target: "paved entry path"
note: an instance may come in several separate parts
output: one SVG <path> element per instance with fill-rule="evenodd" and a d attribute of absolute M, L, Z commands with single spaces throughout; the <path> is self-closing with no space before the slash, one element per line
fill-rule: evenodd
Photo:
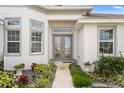
<path fill-rule="evenodd" d="M 52 88 L 75 88 L 73 86 L 72 79 L 69 68 L 69 63 L 64 63 L 58 62 L 56 63 L 57 67 L 57 70 L 55 75 L 55 79 L 54 79 Z"/>

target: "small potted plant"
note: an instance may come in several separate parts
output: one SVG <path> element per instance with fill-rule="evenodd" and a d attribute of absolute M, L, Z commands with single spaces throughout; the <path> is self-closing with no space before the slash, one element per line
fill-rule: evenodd
<path fill-rule="evenodd" d="M 24 70 L 25 64 L 22 63 L 22 64 L 15 65 L 14 68 L 16 71 L 16 75 L 18 76 L 22 75 L 22 71 Z"/>
<path fill-rule="evenodd" d="M 90 61 L 84 63 L 86 73 L 87 72 L 89 72 L 91 65 Z"/>

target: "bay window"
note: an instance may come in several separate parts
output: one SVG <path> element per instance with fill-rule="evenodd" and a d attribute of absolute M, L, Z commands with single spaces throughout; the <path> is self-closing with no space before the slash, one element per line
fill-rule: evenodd
<path fill-rule="evenodd" d="M 29 49 L 31 49 L 31 53 L 34 54 L 39 54 L 43 53 L 43 23 L 41 22 L 36 21 L 32 20 L 31 23 L 31 29 L 30 27 L 31 33 L 31 46 L 30 44 L 31 48 Z"/>

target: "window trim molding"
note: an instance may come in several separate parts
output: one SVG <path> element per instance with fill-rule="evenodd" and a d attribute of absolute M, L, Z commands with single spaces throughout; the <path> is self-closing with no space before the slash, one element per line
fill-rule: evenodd
<path fill-rule="evenodd" d="M 20 40 L 19 53 L 7 53 L 7 30 L 10 30 L 6 28 L 6 22 L 4 23 L 3 30 L 4 31 L 3 34 L 4 37 L 3 40 L 4 43 L 3 44 L 4 48 L 3 46 L 4 53 L 3 51 L 4 56 L 21 56 L 22 54 L 22 18 L 20 17 L 5 17 L 3 18 L 4 20 L 9 19 L 19 19 L 20 21 L 20 28 L 18 29 L 9 29 L 12 30 L 19 30 L 20 34 Z"/>
<path fill-rule="evenodd" d="M 97 44 L 98 42 L 97 46 L 98 50 L 97 48 L 97 53 L 98 57 L 102 55 L 100 52 L 100 29 L 113 29 L 113 41 L 112 39 L 113 45 L 113 53 L 111 54 L 102 54 L 105 56 L 115 56 L 116 54 L 116 37 L 117 39 L 116 32 L 117 32 L 116 27 L 110 27 L 106 26 L 102 27 L 97 26 Z"/>
<path fill-rule="evenodd" d="M 45 25 L 43 21 L 38 21 L 33 19 L 29 19 L 29 54 L 30 56 L 39 55 L 44 55 L 44 32 L 45 28 L 44 30 L 45 26 Z M 31 37 L 32 31 L 33 31 L 37 30 L 37 32 L 41 32 L 42 34 L 42 44 L 41 42 L 42 46 L 41 44 L 42 48 L 41 46 L 41 52 L 33 52 L 35 53 L 31 52 L 31 46 L 32 42 L 31 39 L 32 35 Z M 32 28 L 31 23 L 33 22 L 31 21 L 36 21 L 42 23 L 43 25 L 43 29 L 41 30 L 36 29 Z"/>
<path fill-rule="evenodd" d="M 16 17 L 12 18 L 5 18 L 5 26 L 7 30 L 10 29 L 16 30 L 14 29 L 19 30 L 20 30 L 22 24 L 21 23 L 21 18 L 14 18 Z M 17 25 L 14 26 L 16 27 L 14 27 L 10 25 L 10 26 L 7 24 L 9 19 L 11 20 L 12 19 L 14 20 L 19 19 L 20 25 L 17 26 Z"/>

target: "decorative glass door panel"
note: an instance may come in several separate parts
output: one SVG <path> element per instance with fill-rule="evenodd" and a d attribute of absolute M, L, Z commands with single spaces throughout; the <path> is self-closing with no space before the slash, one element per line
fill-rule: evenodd
<path fill-rule="evenodd" d="M 57 36 L 55 36 L 54 39 L 54 57 L 57 58 L 61 58 L 62 57 L 62 53 L 60 52 L 62 52 L 61 47 L 61 37 Z"/>
<path fill-rule="evenodd" d="M 54 36 L 54 50 L 53 55 L 54 53 L 54 58 L 59 59 L 71 59 L 72 55 L 72 37 L 70 36 L 66 36 L 60 35 L 56 36 L 58 35 Z"/>
<path fill-rule="evenodd" d="M 71 45 L 72 47 L 71 42 L 71 36 L 65 36 L 64 39 L 64 54 L 65 60 L 67 58 L 71 58 L 71 53 L 72 55 L 71 50 Z"/>

